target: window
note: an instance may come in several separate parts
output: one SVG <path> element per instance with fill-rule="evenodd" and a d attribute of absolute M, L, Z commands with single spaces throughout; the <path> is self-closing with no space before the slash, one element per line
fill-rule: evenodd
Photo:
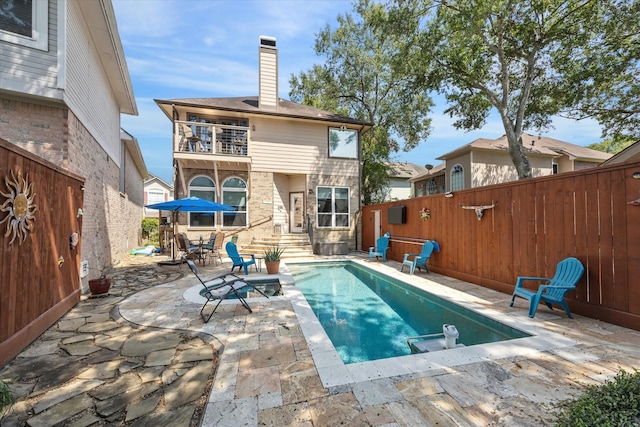
<path fill-rule="evenodd" d="M 349 188 L 341 187 L 317 187 L 317 227 L 322 228 L 350 227 L 349 201 Z"/>
<path fill-rule="evenodd" d="M 245 181 L 237 177 L 233 177 L 225 180 L 222 186 L 222 203 L 226 205 L 232 206 L 237 210 L 230 212 L 223 212 L 223 226 L 228 227 L 243 227 L 247 225 L 247 187 Z"/>
<path fill-rule="evenodd" d="M 161 203 L 165 201 L 164 198 L 164 193 L 162 190 L 158 189 L 149 189 L 147 197 L 147 204 L 152 204 Z"/>
<path fill-rule="evenodd" d="M 458 164 L 453 167 L 451 171 L 451 183 L 450 190 L 455 191 L 464 189 L 464 171 L 462 166 Z"/>
<path fill-rule="evenodd" d="M 0 5 L 0 40 L 45 51 L 48 50 L 48 0 L 15 0 L 13 1 L 3 1 Z"/>
<path fill-rule="evenodd" d="M 357 131 L 348 129 L 329 128 L 329 157 L 347 158 L 354 159 L 358 159 L 358 138 Z"/>
<path fill-rule="evenodd" d="M 427 193 L 428 195 L 432 195 L 437 193 L 437 186 L 435 180 L 436 179 L 431 178 L 427 183 Z"/>
<path fill-rule="evenodd" d="M 214 202 L 216 201 L 215 184 L 211 178 L 204 176 L 198 176 L 192 180 L 189 186 L 189 196 L 195 197 Z M 215 224 L 215 212 L 191 212 L 189 215 L 189 227 L 207 227 L 212 228 Z"/>

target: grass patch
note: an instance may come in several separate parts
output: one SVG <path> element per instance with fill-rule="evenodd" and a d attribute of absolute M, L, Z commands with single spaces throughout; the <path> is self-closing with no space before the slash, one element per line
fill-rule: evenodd
<path fill-rule="evenodd" d="M 599 385 L 590 385 L 583 394 L 576 398 L 558 402 L 553 413 L 556 417 L 555 426 L 560 427 L 579 427 L 596 426 L 600 427 L 617 426 L 629 427 L 640 426 L 640 372 L 634 369 L 634 373 L 629 373 L 621 369 L 614 379 Z"/>

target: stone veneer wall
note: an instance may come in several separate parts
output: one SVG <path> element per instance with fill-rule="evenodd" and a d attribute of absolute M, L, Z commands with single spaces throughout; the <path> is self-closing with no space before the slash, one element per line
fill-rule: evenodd
<path fill-rule="evenodd" d="M 314 195 L 307 198 L 307 212 L 313 222 L 313 238 L 314 242 L 330 242 L 347 241 L 349 251 L 357 250 L 356 233 L 359 217 L 359 202 L 360 196 L 357 178 L 338 175 L 310 175 L 308 178 L 308 188 L 314 190 Z M 351 216 L 349 229 L 328 229 L 318 228 L 315 222 L 316 214 L 316 197 L 315 190 L 318 185 L 325 186 L 340 186 L 349 187 L 350 191 L 350 208 Z"/>
<path fill-rule="evenodd" d="M 141 177 L 139 190 L 134 184 L 137 170 L 129 156 L 123 164 L 127 164 L 127 180 L 132 183 L 126 187 L 127 193 L 119 193 L 119 168 L 109 157 L 74 114 L 64 107 L 43 105 L 0 98 L 0 136 L 9 141 L 43 158 L 85 178 L 84 203 L 77 208 L 83 208 L 83 215 L 78 218 L 78 227 L 81 231 L 81 260 L 89 262 L 89 275 L 82 280 L 83 293 L 88 289 L 88 280 L 97 277 L 104 266 L 115 264 L 126 255 L 131 248 L 138 246 L 141 224 L 137 218 L 142 218 L 142 202 L 143 194 Z"/>

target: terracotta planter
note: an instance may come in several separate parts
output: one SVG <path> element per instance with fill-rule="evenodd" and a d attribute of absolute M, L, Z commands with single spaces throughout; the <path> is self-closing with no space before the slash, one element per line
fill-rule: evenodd
<path fill-rule="evenodd" d="M 265 261 L 265 264 L 267 269 L 267 273 L 270 274 L 278 274 L 279 272 L 279 268 L 280 262 L 279 260 L 277 261 Z"/>
<path fill-rule="evenodd" d="M 107 278 L 101 278 L 89 280 L 89 287 L 92 295 L 100 295 L 108 293 L 111 283 L 111 279 Z"/>

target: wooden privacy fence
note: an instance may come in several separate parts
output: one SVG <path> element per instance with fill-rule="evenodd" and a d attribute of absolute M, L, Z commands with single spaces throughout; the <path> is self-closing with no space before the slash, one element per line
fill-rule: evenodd
<path fill-rule="evenodd" d="M 376 223 L 380 224 L 379 234 L 389 231 L 392 236 L 388 257 L 401 262 L 405 253 L 417 253 L 425 239 L 437 240 L 441 251 L 433 254 L 429 262 L 429 270 L 511 294 L 518 276 L 552 277 L 559 261 L 570 256 L 578 258 L 587 270 L 577 287 L 567 298 L 572 311 L 589 317 L 640 330 L 640 206 L 630 203 L 640 198 L 640 162 L 598 168 L 459 191 L 448 197 L 441 194 L 363 207 L 363 249 L 374 245 Z M 388 224 L 388 209 L 395 206 L 406 206 L 406 224 Z M 478 219 L 472 206 L 489 206 L 494 204 L 494 208 L 484 209 L 482 218 Z M 424 208 L 430 209 L 430 219 L 422 220 L 419 211 Z"/>
<path fill-rule="evenodd" d="M 74 250 L 70 245 L 70 235 L 77 231 L 80 235 L 81 227 L 77 209 L 82 208 L 83 198 L 81 187 L 84 180 L 0 138 L 0 194 L 0 222 L 11 216 L 0 225 L 0 367 L 10 360 L 76 304 L 80 296 L 79 259 L 81 239 Z M 15 197 L 21 193 L 26 197 Z"/>

